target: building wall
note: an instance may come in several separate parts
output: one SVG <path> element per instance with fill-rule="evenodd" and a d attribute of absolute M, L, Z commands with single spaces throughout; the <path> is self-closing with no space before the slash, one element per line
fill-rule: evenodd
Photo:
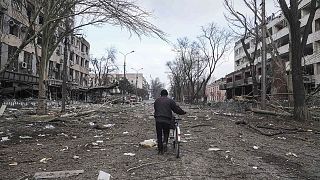
<path fill-rule="evenodd" d="M 141 89 L 143 88 L 145 78 L 143 77 L 143 73 L 137 73 L 139 74 L 133 73 L 126 73 L 126 78 L 135 88 L 137 83 L 137 87 Z M 111 82 L 115 82 L 120 80 L 123 79 L 123 74 L 109 74 L 108 77 L 108 81 Z M 90 83 L 92 87 L 98 86 L 98 80 L 95 80 L 96 78 L 95 74 L 90 74 Z"/>
<path fill-rule="evenodd" d="M 226 97 L 226 91 L 224 90 L 220 90 L 220 84 L 221 86 L 224 82 L 224 79 L 220 79 L 210 84 L 206 87 L 206 96 L 208 97 L 208 101 L 211 102 L 221 102 L 225 101 Z"/>
<path fill-rule="evenodd" d="M 28 24 L 26 20 L 26 12 L 23 8 L 19 13 L 14 6 L 13 0 L 6 0 L 0 3 L 1 6 L 9 5 L 4 13 L 0 15 L 0 28 L 1 32 L 0 45 L 1 54 L 0 63 L 0 67 L 4 66 L 8 59 L 11 52 L 22 43 L 22 38 L 26 35 L 25 30 Z M 72 45 L 68 54 L 68 63 L 67 61 L 69 79 L 68 80 L 79 86 L 87 86 L 89 71 L 89 58 L 90 44 L 82 37 L 75 36 L 71 38 Z M 33 76 L 38 76 L 38 66 L 34 44 L 28 44 L 19 55 L 19 58 L 12 64 L 8 70 L 12 72 L 32 75 Z M 62 79 L 64 44 L 60 43 L 50 59 L 48 64 L 47 77 L 46 79 L 51 82 L 55 81 L 61 84 Z M 41 57 L 41 44 L 37 45 L 38 50 L 37 54 Z M 78 57 L 79 61 L 75 61 L 76 57 Z M 63 31 L 62 27 L 58 30 Z M 39 22 L 39 17 L 37 21 Z"/>
<path fill-rule="evenodd" d="M 309 35 L 306 47 L 304 51 L 305 55 L 302 61 L 302 65 L 304 66 L 304 82 L 306 85 L 308 91 L 309 91 L 320 83 L 320 73 L 319 69 L 320 65 L 320 8 L 316 12 L 312 25 L 312 31 Z M 252 94 L 252 76 L 250 73 L 249 63 L 242 46 L 240 40 L 235 43 L 234 50 L 234 67 L 235 71 L 227 75 L 224 89 L 228 90 L 228 99 L 235 95 Z M 273 14 L 267 18 L 267 28 L 272 35 L 274 41 L 278 47 L 280 57 L 285 65 L 288 75 L 291 69 L 289 59 L 289 29 L 288 24 L 284 16 L 280 13 L 278 14 Z M 306 25 L 308 17 L 308 6 L 310 6 L 310 0 L 304 0 L 300 3 L 299 8 L 301 11 L 301 28 Z M 256 76 L 258 83 L 260 83 L 261 71 L 261 42 L 258 45 L 258 56 L 255 60 L 254 64 L 256 65 Z M 246 45 L 249 46 L 248 51 L 250 54 L 254 52 L 254 42 L 252 38 L 247 38 L 245 41 Z M 271 55 L 267 53 L 267 73 L 269 68 L 273 68 L 272 70 L 277 67 L 272 67 L 272 63 Z M 270 38 L 267 38 L 267 46 L 270 46 Z M 286 79 L 290 79 L 287 76 Z"/>

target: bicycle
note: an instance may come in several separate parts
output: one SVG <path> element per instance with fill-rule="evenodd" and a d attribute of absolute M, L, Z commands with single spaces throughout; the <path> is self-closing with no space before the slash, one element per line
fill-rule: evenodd
<path fill-rule="evenodd" d="M 175 118 L 174 116 L 174 127 L 175 128 L 171 129 L 173 137 L 170 137 L 170 139 L 173 139 L 173 148 L 177 159 L 178 158 L 180 157 L 180 147 L 181 137 L 180 130 L 179 121 L 182 119 L 178 118 Z"/>

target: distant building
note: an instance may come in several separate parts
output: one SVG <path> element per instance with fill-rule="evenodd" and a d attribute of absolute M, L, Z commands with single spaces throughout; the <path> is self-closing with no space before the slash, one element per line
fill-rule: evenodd
<path fill-rule="evenodd" d="M 6 96 L 15 98 L 24 97 L 37 96 L 39 75 L 39 62 L 37 62 L 36 53 L 41 57 L 41 39 L 39 36 L 36 40 L 39 52 L 35 53 L 35 48 L 33 44 L 27 45 L 19 55 L 19 56 L 0 77 L 0 93 Z M 15 7 L 15 0 L 5 0 L 6 4 L 1 1 L 0 6 L 1 11 L 0 14 L 0 54 L 0 67 L 3 67 L 7 63 L 8 59 L 16 50 L 18 46 L 22 43 L 22 39 L 26 34 L 26 29 L 27 25 L 24 20 L 27 15 L 26 10 Z M 67 64 L 68 68 L 67 72 L 68 76 L 68 83 L 72 93 L 79 94 L 79 90 L 87 86 L 89 71 L 89 57 L 90 45 L 83 37 L 73 36 L 71 39 L 71 47 L 68 53 L 68 60 Z M 48 98 L 57 99 L 61 98 L 62 71 L 64 43 L 60 43 L 53 54 L 48 63 L 48 68 L 46 76 L 48 94 Z M 42 23 L 43 18 L 40 14 L 37 21 L 38 25 Z M 63 31 L 62 25 L 59 30 Z M 22 13 L 25 17 L 23 19 Z"/>
<path fill-rule="evenodd" d="M 225 101 L 226 97 L 226 95 L 225 97 L 226 91 L 224 90 L 220 90 L 220 87 L 223 83 L 224 85 L 224 79 L 222 78 L 218 80 L 217 80 L 212 83 L 208 85 L 207 84 L 206 91 L 206 95 L 208 98 L 208 102 L 221 102 Z"/>
<path fill-rule="evenodd" d="M 135 88 L 137 84 L 137 87 L 142 90 L 145 80 L 144 76 L 143 78 L 143 73 L 126 73 L 126 79 L 130 82 L 128 83 L 132 84 Z M 102 85 L 106 85 L 109 83 L 113 83 L 123 79 L 123 74 L 108 74 L 107 77 L 107 79 L 103 77 L 100 78 L 101 84 Z M 98 76 L 94 74 L 90 74 L 89 82 L 89 86 L 94 87 L 99 86 L 99 78 Z"/>

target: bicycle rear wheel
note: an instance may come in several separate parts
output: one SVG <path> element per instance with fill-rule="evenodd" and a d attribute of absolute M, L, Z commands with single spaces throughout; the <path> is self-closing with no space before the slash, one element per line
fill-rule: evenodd
<path fill-rule="evenodd" d="M 179 129 L 178 126 L 175 130 L 175 134 L 174 139 L 175 137 L 174 142 L 174 147 L 176 158 L 179 158 L 180 156 L 180 149 L 179 134 Z"/>

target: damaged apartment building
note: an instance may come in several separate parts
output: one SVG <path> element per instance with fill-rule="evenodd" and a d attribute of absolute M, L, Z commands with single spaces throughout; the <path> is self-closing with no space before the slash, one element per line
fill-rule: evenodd
<path fill-rule="evenodd" d="M 35 45 L 38 49 L 41 49 L 41 37 L 36 38 L 36 45 L 32 43 L 26 46 L 23 50 L 5 72 L 0 75 L 0 93 L 3 97 L 10 98 L 20 98 L 37 97 L 39 76 L 39 62 L 37 61 L 36 54 L 41 57 L 41 53 L 35 53 Z M 21 18 L 21 14 L 27 16 L 26 12 L 19 7 L 16 0 L 6 0 L 1 2 L 0 6 L 1 10 L 0 15 L 0 31 L 1 35 L 0 44 L 0 50 L 1 54 L 0 59 L 0 67 L 3 67 L 11 56 L 16 50 L 18 46 L 22 43 L 22 39 L 25 35 L 27 26 Z M 90 44 L 82 37 L 78 36 L 74 36 L 70 38 L 71 45 L 68 54 L 67 70 L 68 80 L 68 95 L 74 99 L 84 99 L 89 76 L 89 56 Z M 61 98 L 61 94 L 64 46 L 61 42 L 53 54 L 48 64 L 46 77 L 47 93 L 49 99 L 54 100 Z M 40 13 L 37 19 L 37 24 L 43 24 L 43 18 Z M 59 30 L 63 30 L 63 26 L 61 26 Z"/>
<path fill-rule="evenodd" d="M 234 67 L 235 71 L 225 76 L 225 83 L 220 86 L 220 89 L 226 90 L 226 96 L 228 100 L 235 96 L 252 95 L 252 75 L 248 59 L 244 51 L 242 44 L 240 40 L 235 43 L 234 50 Z M 312 91 L 316 86 L 320 84 L 320 10 L 318 9 L 312 24 L 312 30 L 309 35 L 306 46 L 304 50 L 304 56 L 302 59 L 302 64 L 304 72 L 303 76 L 305 87 L 308 92 Z M 281 60 L 285 70 L 284 76 L 287 92 L 291 92 L 292 86 L 290 71 L 291 71 L 289 56 L 289 29 L 288 24 L 283 14 L 276 15 L 274 14 L 267 18 L 267 28 L 271 35 L 276 45 L 277 45 Z M 270 52 L 267 55 L 266 67 L 267 77 L 267 94 L 273 94 L 272 87 L 277 87 L 283 85 L 280 83 L 271 84 L 272 78 L 274 78 L 275 67 Z M 303 30 L 309 16 L 310 8 L 310 0 L 303 0 L 299 5 L 300 13 L 301 29 Z M 257 57 L 254 63 L 256 66 L 256 77 L 259 87 L 261 84 L 261 76 L 262 72 L 261 65 L 261 45 L 259 43 Z M 246 47 L 249 53 L 253 53 L 255 45 L 252 38 L 245 39 Z M 267 47 L 270 46 L 270 37 L 267 41 Z"/>

